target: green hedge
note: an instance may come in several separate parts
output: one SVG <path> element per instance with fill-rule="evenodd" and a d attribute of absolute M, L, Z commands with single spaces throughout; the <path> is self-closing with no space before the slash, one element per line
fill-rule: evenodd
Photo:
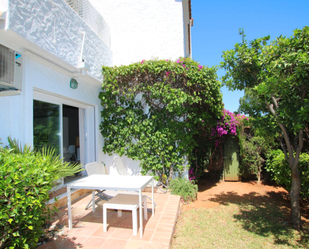
<path fill-rule="evenodd" d="M 266 162 L 266 167 L 267 171 L 271 173 L 271 176 L 274 181 L 289 191 L 291 190 L 291 171 L 287 162 L 285 159 L 284 153 L 280 150 L 273 150 L 268 154 L 268 158 Z M 306 153 L 301 153 L 299 160 L 299 167 L 301 184 L 300 197 L 303 199 L 309 199 L 309 155 Z"/>
<path fill-rule="evenodd" d="M 73 168 L 67 163 L 63 163 L 59 156 L 54 156 L 54 150 L 43 150 L 42 153 L 32 151 L 25 147 L 24 151 L 19 150 L 16 146 L 11 149 L 0 147 L 0 248 L 36 248 L 39 237 L 43 234 L 43 227 L 46 222 L 54 210 L 47 207 L 46 203 L 49 199 L 49 192 L 53 186 L 53 182 L 61 176 L 71 175 L 78 171 L 77 167 Z"/>

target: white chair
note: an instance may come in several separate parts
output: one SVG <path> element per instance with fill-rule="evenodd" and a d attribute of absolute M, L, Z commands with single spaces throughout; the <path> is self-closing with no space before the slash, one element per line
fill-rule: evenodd
<path fill-rule="evenodd" d="M 131 210 L 132 212 L 132 219 L 133 235 L 136 236 L 137 234 L 137 209 L 140 208 L 139 203 L 139 196 L 137 195 L 125 194 L 118 194 L 107 202 L 103 204 L 103 231 L 106 232 L 107 230 L 107 209 L 114 209 L 118 210 L 118 217 L 122 217 L 122 211 L 120 210 Z M 142 204 L 144 207 L 144 219 L 146 220 L 148 219 L 147 212 L 147 199 L 145 195 L 142 195 Z"/>
<path fill-rule="evenodd" d="M 69 153 L 71 152 L 67 149 L 69 148 L 63 147 L 63 153 L 64 161 L 69 162 L 71 161 L 72 153 Z"/>
<path fill-rule="evenodd" d="M 86 171 L 88 175 L 89 176 L 95 174 L 102 174 L 106 175 L 107 173 L 105 169 L 103 164 L 98 162 L 92 162 L 85 165 L 85 167 Z"/>
<path fill-rule="evenodd" d="M 115 165 L 116 171 L 117 169 L 118 174 L 123 175 L 130 175 L 127 170 L 127 167 L 125 167 L 122 158 L 119 156 L 114 156 Z M 158 189 L 164 193 L 167 193 L 167 186 L 166 186 L 162 183 L 155 180 L 154 181 L 154 187 Z M 145 196 L 151 201 L 153 201 L 149 196 Z M 154 201 L 154 205 L 156 208 L 156 204 Z M 162 188 L 161 188 L 158 186 L 162 186 Z M 163 188 L 163 187 L 165 187 L 165 191 Z"/>
<path fill-rule="evenodd" d="M 72 154 L 72 158 L 71 156 L 72 161 L 76 161 L 77 159 L 75 152 L 75 145 L 69 145 L 68 148 L 69 152 Z"/>
<path fill-rule="evenodd" d="M 93 162 L 85 165 L 85 168 L 88 176 L 95 174 L 106 174 L 106 173 L 105 169 L 103 165 L 97 162 Z M 110 197 L 106 196 L 103 192 L 106 190 L 96 190 L 96 192 L 95 196 L 99 197 L 95 202 L 95 204 L 101 200 L 107 200 L 112 197 Z M 92 199 L 87 205 L 85 209 L 87 209 L 92 206 Z"/>

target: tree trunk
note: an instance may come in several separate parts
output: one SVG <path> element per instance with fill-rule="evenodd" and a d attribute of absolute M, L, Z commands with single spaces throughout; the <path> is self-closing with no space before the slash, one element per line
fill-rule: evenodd
<path fill-rule="evenodd" d="M 292 184 L 290 193 L 291 213 L 291 222 L 294 227 L 299 230 L 300 229 L 302 228 L 301 220 L 300 207 L 300 177 L 299 172 L 297 167 L 295 167 L 293 171 L 292 169 Z"/>
<path fill-rule="evenodd" d="M 210 171 L 212 164 L 212 162 L 213 156 L 216 150 L 216 146 L 215 148 L 211 155 L 210 160 L 209 167 L 208 171 Z"/>
<path fill-rule="evenodd" d="M 170 168 L 169 176 L 168 181 L 169 182 L 172 178 L 173 180 L 174 174 L 174 169 L 172 165 Z"/>
<path fill-rule="evenodd" d="M 257 184 L 260 185 L 261 183 L 261 164 L 258 165 L 258 169 L 257 176 L 258 180 Z"/>
<path fill-rule="evenodd" d="M 298 168 L 299 158 L 303 145 L 303 130 L 300 130 L 298 136 L 298 145 L 295 149 L 294 147 L 295 152 L 296 152 L 294 157 L 294 154 L 293 147 L 292 147 L 288 134 L 284 125 L 279 122 L 278 123 L 278 124 L 281 129 L 282 130 L 287 149 L 288 149 L 288 156 L 286 151 L 284 151 L 285 155 L 290 167 L 292 175 L 292 184 L 290 193 L 291 213 L 291 222 L 294 227 L 294 228 L 299 229 L 298 230 L 302 228 L 301 222 L 300 203 L 300 177 Z"/>

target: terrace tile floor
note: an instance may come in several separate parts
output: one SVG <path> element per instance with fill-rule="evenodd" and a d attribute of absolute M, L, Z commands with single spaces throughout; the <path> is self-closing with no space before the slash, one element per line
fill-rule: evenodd
<path fill-rule="evenodd" d="M 160 191 L 154 194 L 156 206 L 154 218 L 148 211 L 148 220 L 144 220 L 143 238 L 140 239 L 139 229 L 137 236 L 133 236 L 132 221 L 132 213 L 129 211 L 122 211 L 122 217 L 118 218 L 116 210 L 108 210 L 107 219 L 108 228 L 107 233 L 103 232 L 103 210 L 102 206 L 105 201 L 99 201 L 94 214 L 91 208 L 84 210 L 91 198 L 91 193 L 74 202 L 72 206 L 73 224 L 73 229 L 69 231 L 68 229 L 67 208 L 63 208 L 59 210 L 59 214 L 54 219 L 53 224 L 64 224 L 63 235 L 54 240 L 39 246 L 38 249 L 53 249 L 60 248 L 64 249 L 73 248 L 80 248 L 87 249 L 102 248 L 107 249 L 111 248 L 116 249 L 140 249 L 144 248 L 151 249 L 169 249 L 179 210 L 180 202 L 179 196 L 172 195 L 168 192 L 164 194 Z M 150 211 L 151 209 L 151 201 L 149 200 L 147 204 Z M 151 196 L 149 192 L 142 193 Z"/>

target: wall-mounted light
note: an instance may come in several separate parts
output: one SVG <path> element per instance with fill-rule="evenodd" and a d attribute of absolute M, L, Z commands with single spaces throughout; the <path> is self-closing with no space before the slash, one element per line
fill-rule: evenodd
<path fill-rule="evenodd" d="M 70 88 L 75 89 L 79 88 L 78 87 L 78 82 L 75 80 L 77 79 L 71 78 L 70 83 Z"/>

